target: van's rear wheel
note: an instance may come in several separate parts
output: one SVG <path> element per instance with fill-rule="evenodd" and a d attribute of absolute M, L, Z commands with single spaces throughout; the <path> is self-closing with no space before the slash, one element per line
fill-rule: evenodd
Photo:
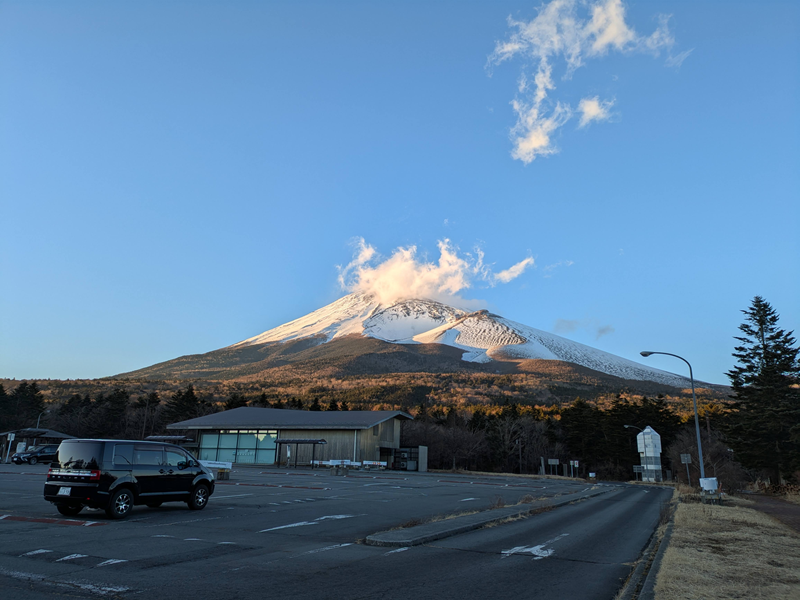
<path fill-rule="evenodd" d="M 190 499 L 186 502 L 191 510 L 201 510 L 206 506 L 210 494 L 208 486 L 204 484 L 199 484 L 194 489 L 191 494 Z"/>
<path fill-rule="evenodd" d="M 132 492 L 125 488 L 118 490 L 112 494 L 108 505 L 106 509 L 106 514 L 113 519 L 121 519 L 127 516 L 132 509 L 134 500 Z"/>
<path fill-rule="evenodd" d="M 83 508 L 83 505 L 72 505 L 58 504 L 57 509 L 60 514 L 67 516 L 74 516 L 80 513 Z"/>

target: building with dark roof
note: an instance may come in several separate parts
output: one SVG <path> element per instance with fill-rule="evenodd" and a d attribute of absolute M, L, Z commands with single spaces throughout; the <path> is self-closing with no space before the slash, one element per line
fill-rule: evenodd
<path fill-rule="evenodd" d="M 287 460 L 287 450 L 281 450 L 279 455 L 276 449 L 283 447 L 296 454 L 290 457 L 292 463 L 309 464 L 313 457 L 319 460 L 383 461 L 391 462 L 394 450 L 399 448 L 401 422 L 412 418 L 409 414 L 399 411 L 310 411 L 249 407 L 243 407 L 167 425 L 167 429 L 175 431 L 195 431 L 199 437 L 199 460 L 220 461 L 242 464 L 276 464 Z M 291 445 L 281 440 L 292 440 Z"/>

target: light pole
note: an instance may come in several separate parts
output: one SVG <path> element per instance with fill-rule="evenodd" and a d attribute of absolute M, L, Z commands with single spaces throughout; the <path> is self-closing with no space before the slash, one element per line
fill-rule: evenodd
<path fill-rule="evenodd" d="M 47 412 L 49 411 L 47 410 L 43 410 L 39 415 L 37 419 L 37 423 L 36 428 L 37 430 L 39 427 L 39 425 L 41 416 Z"/>
<path fill-rule="evenodd" d="M 690 373 L 690 378 L 692 390 L 694 414 L 696 429 L 696 434 L 700 468 L 700 476 L 703 480 L 705 478 L 703 457 L 698 414 L 692 368 L 690 363 L 684 358 L 678 355 L 670 353 L 653 351 L 643 351 L 639 353 L 644 357 L 648 357 L 654 354 L 658 354 L 670 356 L 680 359 L 688 365 Z"/>
<path fill-rule="evenodd" d="M 645 442 L 644 447 L 644 460 L 645 466 L 642 473 L 642 481 L 644 476 L 644 472 L 647 468 L 647 445 Z M 633 428 L 638 430 L 642 433 L 644 431 L 640 428 L 636 426 L 626 424 L 623 428 Z"/>

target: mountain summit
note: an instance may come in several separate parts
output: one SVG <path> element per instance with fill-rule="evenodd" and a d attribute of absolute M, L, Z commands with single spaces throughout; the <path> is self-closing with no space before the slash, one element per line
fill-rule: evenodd
<path fill-rule="evenodd" d="M 689 382 L 686 378 L 640 364 L 582 344 L 509 320 L 485 310 L 469 312 L 433 300 L 421 299 L 402 300 L 388 306 L 381 305 L 370 295 L 350 294 L 305 316 L 223 349 L 233 351 L 268 344 L 282 344 L 304 340 L 311 345 L 319 345 L 350 336 L 375 339 L 395 344 L 420 345 L 440 344 L 461 351 L 461 360 L 472 363 L 490 363 L 494 361 L 515 361 L 535 359 L 561 361 L 580 365 L 603 373 L 630 380 L 650 381 L 684 388 Z"/>

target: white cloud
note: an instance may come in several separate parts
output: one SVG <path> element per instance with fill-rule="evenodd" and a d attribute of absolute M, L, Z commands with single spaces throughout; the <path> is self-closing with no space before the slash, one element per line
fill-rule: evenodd
<path fill-rule="evenodd" d="M 494 280 L 503 283 L 507 283 L 515 279 L 525 271 L 529 267 L 534 266 L 534 260 L 532 257 L 528 257 L 508 269 L 501 271 L 494 276 Z"/>
<path fill-rule="evenodd" d="M 682 52 L 675 56 L 670 56 L 665 60 L 665 65 L 669 67 L 679 68 L 686 59 L 692 53 L 694 49 L 693 48 Z"/>
<path fill-rule="evenodd" d="M 520 276 L 526 269 L 534 264 L 534 258 L 528 257 L 507 269 L 494 274 L 489 266 L 485 265 L 483 252 L 478 248 L 474 254 L 460 254 L 447 238 L 438 242 L 439 258 L 437 262 L 431 262 L 419 257 L 415 246 L 397 248 L 388 258 L 380 257 L 374 247 L 366 243 L 362 237 L 356 241 L 356 251 L 353 260 L 344 267 L 339 267 L 339 283 L 346 291 L 372 294 L 385 306 L 405 298 L 427 298 L 462 305 L 466 302 L 457 294 L 472 287 L 478 281 L 491 285 L 510 282 Z"/>
<path fill-rule="evenodd" d="M 613 100 L 600 102 L 598 96 L 582 99 L 579 104 L 578 109 L 581 115 L 578 127 L 582 128 L 594 121 L 607 121 L 610 117 L 610 110 L 614 103 Z"/>
<path fill-rule="evenodd" d="M 627 53 L 638 51 L 658 55 L 661 50 L 673 48 L 674 39 L 669 30 L 668 16 L 661 16 L 656 30 L 650 36 L 641 36 L 626 23 L 625 6 L 621 0 L 552 0 L 540 8 L 536 17 L 529 21 L 507 20 L 512 31 L 508 40 L 497 42 L 487 64 L 488 69 L 517 57 L 526 59 L 526 66 L 518 81 L 518 96 L 511 102 L 518 121 L 510 130 L 513 146 L 512 157 L 528 164 L 538 156 L 545 156 L 558 151 L 553 140 L 554 134 L 573 116 L 574 111 L 570 105 L 557 99 L 551 101 L 549 96 L 556 88 L 553 79 L 553 65 L 563 60 L 563 78 L 567 79 L 590 58 L 600 57 L 612 51 Z M 601 103 L 595 98 L 595 104 L 588 103 L 581 112 L 581 128 L 592 121 L 606 120 L 611 103 Z M 532 85 L 525 71 L 534 67 L 535 73 Z"/>

